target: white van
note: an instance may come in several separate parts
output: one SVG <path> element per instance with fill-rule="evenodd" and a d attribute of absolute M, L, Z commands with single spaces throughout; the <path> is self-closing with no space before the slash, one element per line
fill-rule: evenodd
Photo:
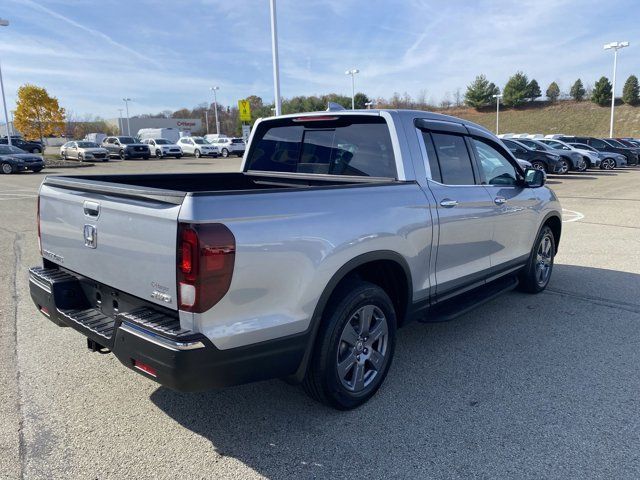
<path fill-rule="evenodd" d="M 168 140 L 172 143 L 176 143 L 180 137 L 180 129 L 169 127 L 171 128 L 143 128 L 138 131 L 138 137 L 140 140 L 151 139 L 158 139 L 162 138 Z"/>

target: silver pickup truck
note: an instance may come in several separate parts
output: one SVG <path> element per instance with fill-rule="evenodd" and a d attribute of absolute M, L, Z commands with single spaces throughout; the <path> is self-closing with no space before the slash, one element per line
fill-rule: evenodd
<path fill-rule="evenodd" d="M 396 329 L 413 320 L 429 322 L 450 319 L 516 286 L 527 292 L 538 293 L 548 285 L 561 232 L 561 207 L 540 170 L 523 170 L 503 143 L 484 128 L 456 118 L 419 111 L 371 110 L 301 114 L 265 119 L 255 124 L 240 173 L 162 174 L 47 177 L 39 189 L 38 224 L 43 266 L 30 268 L 31 295 L 38 310 L 57 325 L 73 327 L 87 337 L 90 350 L 113 353 L 126 366 L 172 389 L 191 391 L 280 377 L 302 383 L 311 396 L 338 409 L 354 408 L 369 399 L 381 385 L 390 366 L 396 345 Z"/>

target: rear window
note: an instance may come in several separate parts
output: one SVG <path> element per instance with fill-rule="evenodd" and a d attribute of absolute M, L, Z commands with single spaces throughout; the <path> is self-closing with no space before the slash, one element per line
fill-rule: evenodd
<path fill-rule="evenodd" d="M 335 117 L 321 121 L 305 121 L 303 116 L 298 123 L 292 119 L 270 121 L 259 126 L 247 160 L 247 170 L 280 172 L 397 178 L 397 174 L 389 130 L 383 118 L 371 116 Z"/>
<path fill-rule="evenodd" d="M 237 144 L 243 143 L 243 139 L 232 139 L 232 143 Z"/>

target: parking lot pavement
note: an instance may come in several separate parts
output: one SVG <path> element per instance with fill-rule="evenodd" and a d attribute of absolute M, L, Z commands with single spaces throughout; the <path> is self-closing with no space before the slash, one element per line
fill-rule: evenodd
<path fill-rule="evenodd" d="M 426 477 L 551 478 L 600 477 L 637 478 L 640 466 L 639 368 L 640 364 L 640 168 L 608 172 L 593 171 L 548 179 L 568 212 L 550 289 L 538 297 L 512 292 L 450 323 L 412 325 L 399 332 L 397 355 L 384 387 L 367 405 L 353 412 L 335 412 L 311 401 L 298 388 L 277 380 L 199 394 L 179 394 L 159 386 L 125 368 L 112 356 L 87 352 L 84 338 L 71 330 L 56 327 L 34 311 L 28 292 L 27 267 L 39 263 L 35 225 L 35 194 L 41 175 L 0 176 L 0 192 L 17 194 L 9 201 L 0 201 L 0 267 L 5 281 L 0 284 L 0 380 L 5 387 L 0 392 L 0 478 L 263 478 Z M 238 160 L 184 159 L 180 161 L 123 162 L 92 167 L 91 173 L 147 171 L 202 171 L 212 168 L 238 168 Z"/>

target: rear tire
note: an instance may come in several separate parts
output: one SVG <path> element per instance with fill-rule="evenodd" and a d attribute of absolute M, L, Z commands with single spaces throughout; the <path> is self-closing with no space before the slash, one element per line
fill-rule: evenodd
<path fill-rule="evenodd" d="M 570 169 L 568 161 L 564 159 L 561 159 L 559 162 L 560 165 L 559 169 L 557 173 L 561 175 L 562 175 L 566 174 L 569 170 Z"/>
<path fill-rule="evenodd" d="M 119 154 L 119 158 L 122 160 L 126 160 L 126 154 L 124 150 L 120 150 Z"/>
<path fill-rule="evenodd" d="M 322 403 L 340 410 L 349 410 L 362 405 L 374 395 L 385 379 L 392 361 L 395 346 L 396 330 L 396 314 L 393 304 L 385 291 L 376 285 L 358 279 L 345 284 L 336 292 L 325 309 L 309 366 L 303 384 L 306 392 L 313 398 Z"/>
<path fill-rule="evenodd" d="M 546 168 L 545 164 L 541 161 L 533 161 L 532 164 L 532 168 L 546 172 Z"/>
<path fill-rule="evenodd" d="M 36 148 L 33 149 L 31 153 L 37 154 L 42 152 L 41 151 L 40 149 L 36 147 Z"/>
<path fill-rule="evenodd" d="M 15 173 L 16 169 L 15 170 L 14 166 L 7 162 L 5 162 L 0 165 L 0 170 L 1 170 L 3 174 L 10 174 Z"/>
<path fill-rule="evenodd" d="M 532 249 L 529 259 L 526 265 L 519 275 L 520 284 L 519 289 L 525 292 L 532 293 L 538 293 L 544 290 L 547 286 L 551 277 L 556 250 L 554 237 L 551 228 L 545 225 L 541 230 Z"/>
<path fill-rule="evenodd" d="M 194 152 L 194 156 L 197 158 L 201 158 L 201 154 L 200 150 L 196 149 Z"/>
<path fill-rule="evenodd" d="M 163 157 L 162 152 L 161 150 L 156 150 L 155 154 L 156 158 L 161 159 Z"/>
<path fill-rule="evenodd" d="M 223 148 L 221 154 L 223 158 L 227 158 L 229 155 L 229 151 L 225 148 Z"/>

